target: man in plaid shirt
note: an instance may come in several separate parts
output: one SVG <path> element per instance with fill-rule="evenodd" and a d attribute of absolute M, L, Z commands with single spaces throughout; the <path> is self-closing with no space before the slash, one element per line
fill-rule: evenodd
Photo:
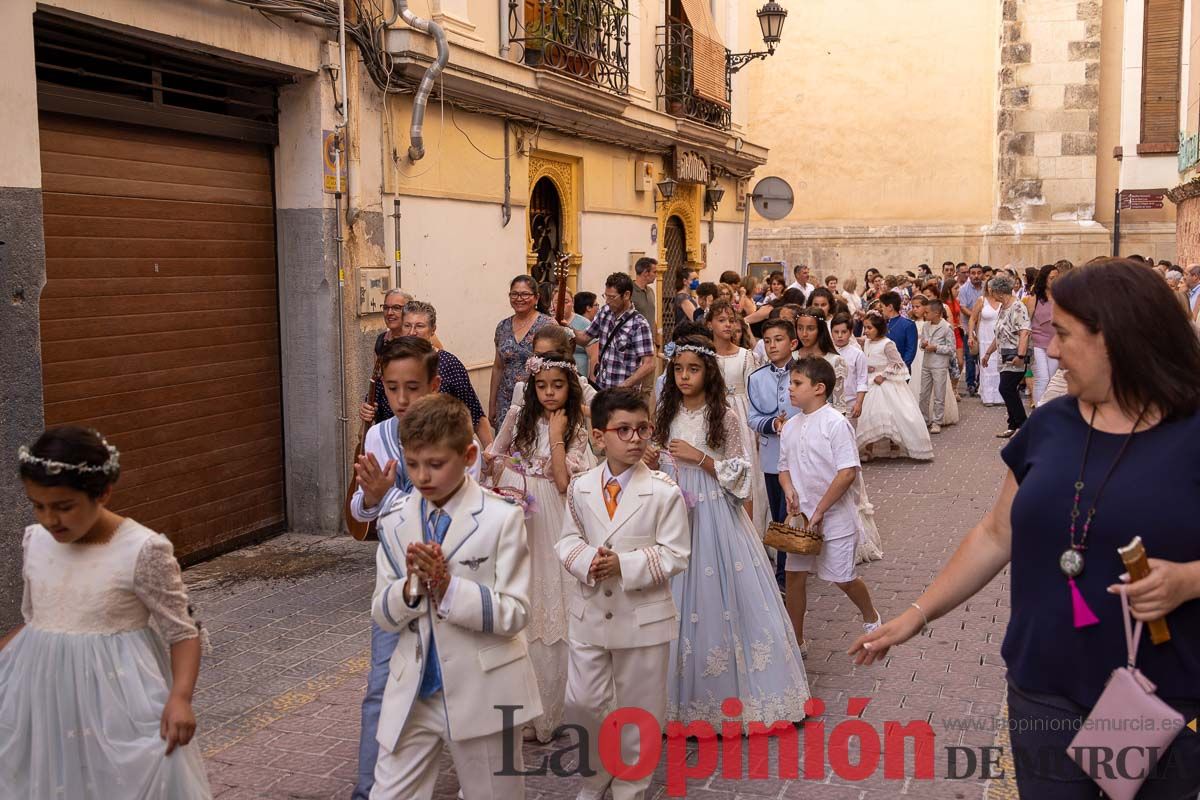
<path fill-rule="evenodd" d="M 597 315 L 587 330 L 576 333 L 576 343 L 582 347 L 594 340 L 599 340 L 601 355 L 598 364 L 593 364 L 593 379 L 600 389 L 619 387 L 640 388 L 641 383 L 654 369 L 654 350 L 652 329 L 649 322 L 634 308 L 632 299 L 633 283 L 628 274 L 618 272 L 610 275 L 605 282 L 605 306 Z"/>

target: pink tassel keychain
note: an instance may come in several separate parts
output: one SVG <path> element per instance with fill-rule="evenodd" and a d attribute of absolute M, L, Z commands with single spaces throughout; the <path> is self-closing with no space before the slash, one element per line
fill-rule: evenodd
<path fill-rule="evenodd" d="M 1075 582 L 1074 577 L 1069 577 L 1068 581 L 1071 591 L 1074 622 L 1074 627 L 1078 629 L 1099 623 L 1099 619 L 1088 606 Z"/>

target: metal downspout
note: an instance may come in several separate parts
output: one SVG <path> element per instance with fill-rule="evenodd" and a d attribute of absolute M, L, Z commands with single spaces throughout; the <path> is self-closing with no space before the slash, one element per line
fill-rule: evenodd
<path fill-rule="evenodd" d="M 415 93 L 410 130 L 410 146 L 408 152 L 409 160 L 416 162 L 425 156 L 425 150 L 423 140 L 423 122 L 428 101 L 434 83 L 448 62 L 449 54 L 448 42 L 444 30 L 438 23 L 418 17 L 408 8 L 407 0 L 394 0 L 393 16 L 384 24 L 388 26 L 394 23 L 397 17 L 401 18 L 411 27 L 429 35 L 436 41 L 437 56 L 433 64 L 427 69 Z"/>

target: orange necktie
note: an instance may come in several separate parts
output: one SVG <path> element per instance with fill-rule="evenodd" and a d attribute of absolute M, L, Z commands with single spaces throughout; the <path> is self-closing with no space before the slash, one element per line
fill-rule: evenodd
<path fill-rule="evenodd" d="M 615 515 L 618 503 L 618 496 L 621 490 L 620 484 L 616 478 L 611 478 L 605 486 L 605 495 L 604 500 L 609 517 L 612 519 Z"/>

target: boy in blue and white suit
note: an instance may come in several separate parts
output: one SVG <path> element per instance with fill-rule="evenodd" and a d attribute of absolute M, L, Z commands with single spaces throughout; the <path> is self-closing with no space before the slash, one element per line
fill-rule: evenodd
<path fill-rule="evenodd" d="M 762 340 L 769 363 L 755 371 L 748 377 L 749 425 L 759 435 L 760 455 L 772 520 L 781 523 L 786 517 L 786 500 L 779 481 L 780 431 L 787 420 L 799 413 L 799 409 L 791 405 L 789 399 L 789 379 L 793 351 L 799 347 L 793 322 L 781 318 L 768 320 L 762 327 Z M 785 554 L 779 553 L 776 562 L 776 578 L 782 588 L 785 579 L 784 572 Z"/>

